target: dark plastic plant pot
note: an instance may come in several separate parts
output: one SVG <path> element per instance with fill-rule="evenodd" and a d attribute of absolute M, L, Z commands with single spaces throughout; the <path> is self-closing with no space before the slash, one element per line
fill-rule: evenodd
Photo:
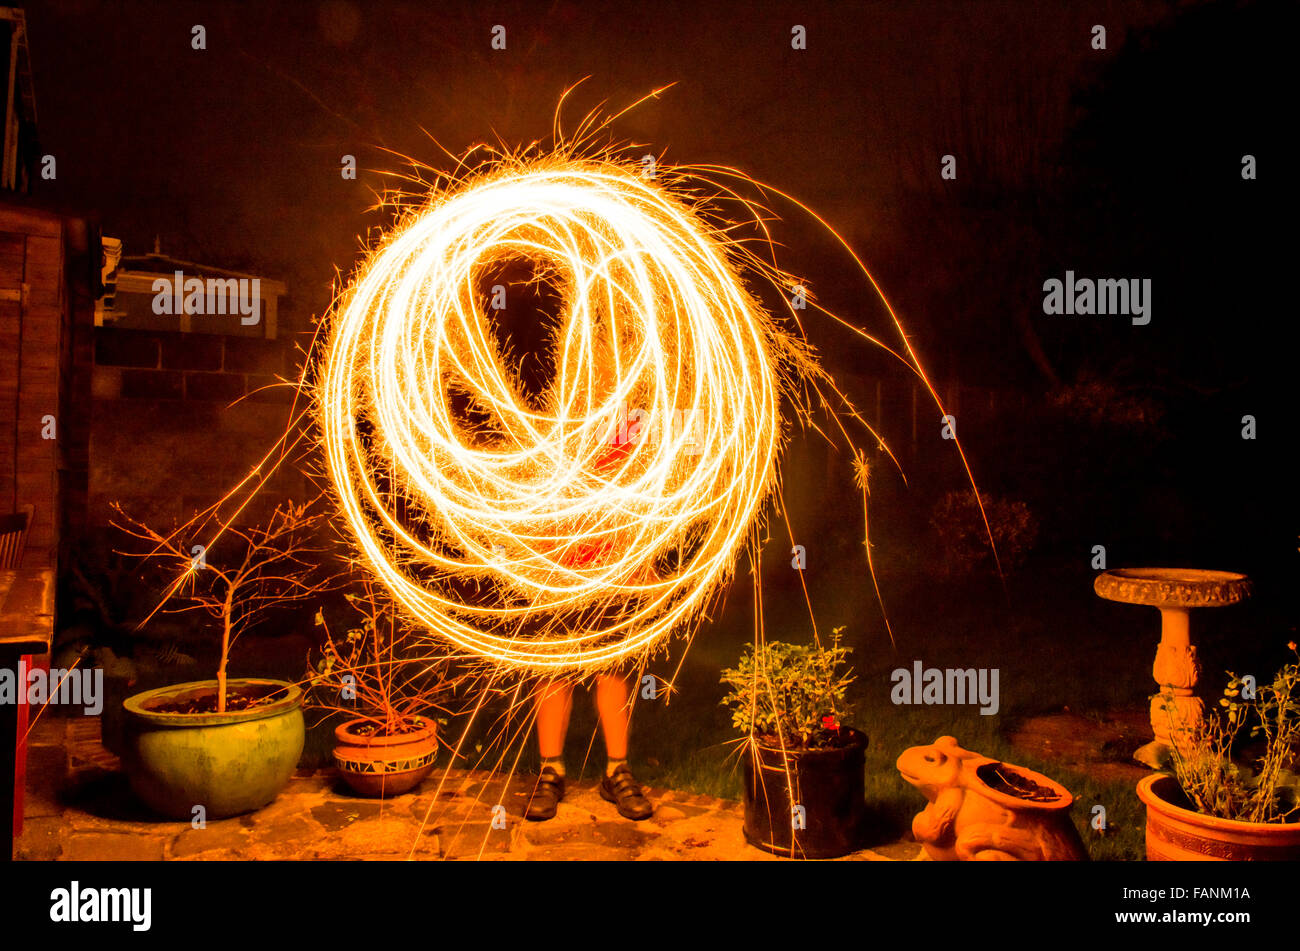
<path fill-rule="evenodd" d="M 381 737 L 358 735 L 355 728 L 371 722 L 365 718 L 354 719 L 336 727 L 335 736 L 338 743 L 333 754 L 336 767 L 347 785 L 358 795 L 375 798 L 384 798 L 403 794 L 415 788 L 432 770 L 438 747 L 436 722 L 415 716 L 412 721 L 418 721 L 418 729 L 408 733 Z"/>
<path fill-rule="evenodd" d="M 215 693 L 216 681 L 189 682 L 135 694 L 122 703 L 127 718 L 123 764 L 134 792 L 151 810 L 167 818 L 192 820 L 195 806 L 202 806 L 207 819 L 223 818 L 255 810 L 274 800 L 291 778 L 303 750 L 305 732 L 299 687 L 277 680 L 243 679 L 228 681 L 228 692 L 242 687 L 283 691 L 283 698 L 247 710 L 222 713 L 165 713 L 152 707 L 189 696 Z"/>
<path fill-rule="evenodd" d="M 763 850 L 788 857 L 817 859 L 838 857 L 860 849 L 865 829 L 864 776 L 866 735 L 850 728 L 843 728 L 850 738 L 848 745 L 831 749 L 787 750 L 751 743 L 744 757 L 744 835 L 747 842 Z"/>

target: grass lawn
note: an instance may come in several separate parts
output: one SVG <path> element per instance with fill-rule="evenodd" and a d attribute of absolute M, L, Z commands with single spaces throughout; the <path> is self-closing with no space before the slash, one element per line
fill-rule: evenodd
<path fill-rule="evenodd" d="M 1078 673 L 1068 650 L 1036 651 L 1027 637 L 1009 667 L 1007 654 L 996 660 L 987 657 L 988 645 L 977 651 L 965 648 L 968 624 L 976 622 L 967 612 L 953 611 L 946 627 L 931 627 L 923 649 L 891 651 L 887 641 L 871 649 L 858 637 L 853 660 L 859 679 L 850 687 L 854 724 L 869 735 L 864 785 L 876 832 L 882 841 L 895 840 L 908 830 L 913 816 L 926 804 L 922 795 L 902 780 L 893 764 L 906 747 L 931 743 L 941 735 L 954 735 L 964 747 L 1042 772 L 1065 784 L 1076 796 L 1075 819 L 1095 859 L 1140 859 L 1143 854 L 1141 808 L 1131 783 L 1101 782 L 1028 756 L 1012 747 L 1006 736 L 1019 716 L 1059 709 L 1076 699 L 1059 689 Z M 729 712 L 718 704 L 725 690 L 717 681 L 720 668 L 734 663 L 751 633 L 718 625 L 701 632 L 690 649 L 669 702 L 639 702 L 634 719 L 634 757 L 641 776 L 655 784 L 739 799 L 742 774 Z M 930 666 L 995 666 L 1001 668 L 1002 707 L 996 715 L 982 716 L 974 706 L 894 706 L 890 700 L 891 672 L 896 666 L 909 667 L 915 658 Z M 1103 837 L 1085 827 L 1093 804 L 1105 805 L 1109 832 Z M 588 735 L 596 727 L 588 708 L 575 708 L 574 735 Z M 1140 675 L 1134 679 L 1132 699 L 1141 699 L 1148 689 Z M 768 637 L 806 638 L 780 634 L 769 624 Z M 1139 659 L 1129 666 L 1145 676 Z"/>
<path fill-rule="evenodd" d="M 1144 813 L 1131 780 L 1115 781 L 1079 773 L 1011 746 L 1009 737 L 1023 717 L 1069 711 L 1098 719 L 1106 711 L 1144 706 L 1154 689 L 1149 670 L 1160 628 L 1156 611 L 1106 603 L 1093 594 L 1090 571 L 1055 571 L 1013 578 L 1005 595 L 997 581 L 946 587 L 929 580 L 881 579 L 898 648 L 890 647 L 868 577 L 852 587 L 813 589 L 814 604 L 830 604 L 818 611 L 819 632 L 842 624 L 858 680 L 850 687 L 854 725 L 869 734 L 865 790 L 881 841 L 899 838 L 926 801 L 900 778 L 894 764 L 903 749 L 953 734 L 965 748 L 1042 772 L 1065 785 L 1077 798 L 1072 815 L 1094 860 L 1141 860 L 1144 856 Z M 734 594 L 731 603 L 693 640 L 669 701 L 639 701 L 634 716 L 633 759 L 641 777 L 654 784 L 732 798 L 741 796 L 741 770 L 728 710 L 718 705 L 725 691 L 718 681 L 721 668 L 734 665 L 744 645 L 753 639 L 750 607 Z M 928 667 L 998 668 L 1001 706 L 996 715 L 981 715 L 977 706 L 896 706 L 890 701 L 891 672 L 918 659 Z M 1217 686 L 1222 668 L 1241 664 L 1244 644 L 1259 644 L 1257 612 L 1241 611 L 1201 612 L 1195 632 L 1205 664 L 1204 681 Z M 765 596 L 767 639 L 810 640 L 807 609 L 801 597 Z M 576 704 L 570 744 L 594 736 L 595 722 L 589 702 Z M 1105 806 L 1107 830 L 1101 834 L 1088 826 L 1095 805 Z M 1098 740 L 1097 758 L 1126 760 L 1130 750 L 1103 750 Z M 588 770 L 598 769 L 603 759 L 597 738 Z M 674 667 L 663 661 L 651 669 L 670 676 Z"/>

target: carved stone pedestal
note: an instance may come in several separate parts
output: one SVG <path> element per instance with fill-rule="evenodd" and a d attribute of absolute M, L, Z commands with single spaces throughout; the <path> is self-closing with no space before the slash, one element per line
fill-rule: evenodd
<path fill-rule="evenodd" d="M 1152 699 L 1150 711 L 1154 740 L 1136 750 L 1133 758 L 1155 769 L 1163 769 L 1172 746 L 1179 744 L 1203 717 L 1203 702 L 1194 694 L 1201 670 L 1190 637 L 1189 613 L 1191 608 L 1221 606 L 1236 603 L 1249 596 L 1251 588 L 1248 577 L 1238 573 L 1192 569 L 1145 568 L 1141 569 L 1116 569 L 1104 572 L 1095 579 L 1094 588 L 1098 595 L 1109 600 L 1157 607 L 1162 614 L 1161 637 L 1152 671 L 1160 692 Z"/>

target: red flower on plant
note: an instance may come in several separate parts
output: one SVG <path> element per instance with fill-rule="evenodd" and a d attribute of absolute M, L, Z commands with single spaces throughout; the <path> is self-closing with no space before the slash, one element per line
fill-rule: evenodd
<path fill-rule="evenodd" d="M 830 731 L 837 731 L 841 728 L 833 715 L 827 715 L 822 718 L 822 723 L 823 729 Z"/>

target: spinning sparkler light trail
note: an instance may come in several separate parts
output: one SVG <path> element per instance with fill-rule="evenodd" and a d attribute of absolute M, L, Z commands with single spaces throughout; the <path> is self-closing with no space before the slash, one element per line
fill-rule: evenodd
<path fill-rule="evenodd" d="M 614 160 L 555 155 L 499 165 L 490 173 L 442 190 L 403 222 L 364 266 L 333 316 L 316 403 L 328 470 L 359 556 L 415 621 L 470 654 L 506 668 L 561 674 L 597 670 L 642 657 L 679 626 L 689 626 L 732 572 L 753 522 L 774 485 L 782 431 L 779 403 L 787 384 L 806 372 L 789 340 L 741 281 L 729 240 L 665 186 Z M 507 262 L 522 262 L 563 301 L 551 325 L 555 374 L 545 397 L 530 400 L 494 339 L 487 277 Z"/>

